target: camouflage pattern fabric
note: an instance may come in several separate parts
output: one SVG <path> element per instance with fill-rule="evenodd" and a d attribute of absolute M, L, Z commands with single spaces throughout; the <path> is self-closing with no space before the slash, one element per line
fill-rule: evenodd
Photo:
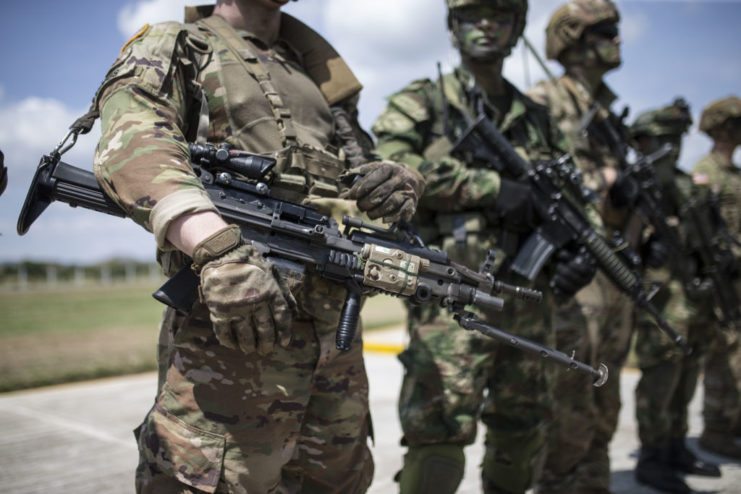
<path fill-rule="evenodd" d="M 436 444 L 447 444 L 461 448 L 474 440 L 478 419 L 486 425 L 486 450 L 482 471 L 484 492 L 524 492 L 537 476 L 552 403 L 549 381 L 553 369 L 541 360 L 460 329 L 449 314 L 430 308 L 411 308 L 409 314 L 410 344 L 400 356 L 405 372 L 399 403 L 399 412 L 404 434 L 403 443 L 412 448 Z M 389 104 L 371 128 L 378 138 L 378 151 L 385 157 L 405 162 L 417 168 L 426 178 L 427 187 L 419 205 L 415 222 L 422 237 L 430 244 L 441 247 L 455 260 L 471 266 L 480 265 L 489 248 L 500 249 L 498 242 L 502 232 L 496 216 L 489 213 L 499 192 L 500 175 L 483 164 L 450 155 L 453 140 L 467 127 L 463 114 L 476 115 L 476 104 L 482 104 L 497 126 L 521 153 L 531 159 L 550 159 L 564 150 L 562 138 L 541 108 L 508 84 L 510 102 L 507 111 L 502 111 L 478 92 L 470 73 L 460 67 L 442 78 L 448 107 L 444 112 L 439 83 L 428 80 L 415 81 L 389 98 Z M 553 344 L 551 315 L 556 305 L 547 289 L 547 274 L 541 274 L 534 286 L 546 290 L 546 300 L 539 306 L 508 301 L 503 313 L 482 315 L 486 321 L 504 329 L 546 344 Z M 499 249 L 498 263 L 505 257 Z"/>
<path fill-rule="evenodd" d="M 694 301 L 687 297 L 681 280 L 672 277 L 667 269 L 647 273 L 649 279 L 666 282 L 653 299 L 668 322 L 686 338 L 693 351 L 690 356 L 686 356 L 645 314 L 637 312 L 635 349 L 642 375 L 636 389 L 636 416 L 640 441 L 643 447 L 661 449 L 668 447 L 670 439 L 685 438 L 688 430 L 688 407 L 695 391 L 700 371 L 700 365 L 712 338 L 712 310 L 707 300 Z"/>
<path fill-rule="evenodd" d="M 335 333 L 346 290 L 310 271 L 304 274 L 288 273 L 285 280 L 298 305 L 291 344 L 264 355 L 233 350 L 217 343 L 207 308 L 197 301 L 188 318 L 166 310 L 158 346 L 160 378 L 156 403 L 136 433 L 141 454 L 136 479 L 138 493 L 199 492 L 364 493 L 372 480 L 373 464 L 367 442 L 371 427 L 368 406 L 368 385 L 362 357 L 362 331 L 358 332 L 351 351 L 342 353 L 335 349 Z M 328 102 L 296 58 L 296 51 L 282 37 L 261 62 L 291 116 L 295 135 L 285 136 L 259 83 L 232 54 L 221 37 L 201 24 L 197 30 L 174 22 L 146 27 L 125 46 L 95 98 L 102 115 L 102 136 L 96 156 L 96 175 L 108 194 L 140 225 L 155 232 L 159 247 L 158 258 L 167 274 L 182 265 L 183 258 L 164 238 L 168 220 L 178 214 L 212 209 L 190 165 L 186 142 L 193 134 L 200 106 L 194 96 L 202 87 L 209 109 L 208 140 L 279 158 L 276 188 L 298 200 L 337 196 L 340 191 L 329 170 L 342 160 L 326 151 L 333 143 L 334 125 Z M 244 49 L 255 51 L 255 35 L 242 31 Z M 204 66 L 197 74 L 192 67 Z"/>
<path fill-rule="evenodd" d="M 741 99 L 736 96 L 730 96 L 719 100 L 715 101 L 708 105 L 703 111 L 699 125 L 699 129 L 706 133 L 721 125 L 729 118 L 741 118 Z"/>
<path fill-rule="evenodd" d="M 715 337 L 708 352 L 705 368 L 704 383 L 705 390 L 703 416 L 706 430 L 732 435 L 741 422 L 741 347 L 737 333 L 720 327 L 715 323 Z M 719 197 L 721 213 L 730 233 L 738 239 L 741 232 L 741 170 L 719 153 L 714 152 L 699 161 L 692 169 L 692 179 L 697 184 L 708 187 Z M 733 246 L 737 259 L 741 259 L 741 249 L 737 246 Z M 741 289 L 741 280 L 737 280 L 737 291 Z"/>
<path fill-rule="evenodd" d="M 609 489 L 610 471 L 608 445 L 616 429 L 620 406 L 619 379 L 610 379 L 602 388 L 594 389 L 589 381 L 559 370 L 554 386 L 555 408 L 559 411 L 549 432 L 548 455 L 537 489 L 539 493 L 568 493 L 583 490 L 601 492 Z M 618 168 L 612 143 L 595 137 L 593 133 L 585 136 L 579 129 L 581 120 L 596 100 L 600 105 L 592 123 L 598 127 L 602 122 L 619 125 L 617 117 L 607 109 L 615 99 L 615 95 L 604 83 L 592 90 L 568 73 L 558 79 L 539 82 L 527 94 L 548 108 L 566 138 L 569 149 L 583 174 L 585 183 L 602 195 L 601 212 L 609 236 L 616 230 L 621 231 L 627 220 L 626 212 L 610 207 L 603 172 L 606 167 Z M 579 292 L 568 308 L 556 312 L 554 317 L 558 350 L 568 353 L 575 352 L 595 363 L 605 362 L 612 376 L 618 376 L 628 354 L 631 336 L 632 302 L 613 285 L 602 273 L 598 272 L 593 281 Z"/>
<path fill-rule="evenodd" d="M 638 116 L 630 127 L 632 136 L 639 139 L 647 137 L 654 139 L 649 145 L 652 149 L 669 142 L 675 145 L 675 151 L 653 164 L 657 179 L 661 188 L 663 202 L 661 205 L 669 222 L 676 225 L 676 231 L 682 242 L 684 254 L 672 260 L 669 266 L 658 269 L 647 269 L 646 278 L 662 283 L 661 287 L 652 300 L 666 320 L 684 336 L 693 350 L 689 357 L 662 332 L 648 315 L 641 311 L 635 312 L 636 339 L 635 350 L 642 376 L 636 389 L 636 416 L 641 447 L 656 450 L 667 450 L 673 440 L 684 440 L 688 430 L 687 411 L 696 387 L 702 359 L 712 338 L 712 308 L 710 299 L 695 292 L 688 294 L 685 289 L 690 280 L 701 275 L 692 269 L 697 264 L 692 255 L 691 232 L 682 220 L 683 206 L 700 194 L 688 175 L 675 167 L 681 147 L 681 138 L 692 123 L 688 105 L 680 98 L 671 105 L 645 112 Z"/>
<path fill-rule="evenodd" d="M 546 55 L 548 59 L 555 60 L 567 49 L 578 42 L 587 27 L 604 22 L 618 23 L 620 19 L 620 15 L 613 1 L 607 0 L 572 0 L 559 8 L 553 13 L 546 29 Z"/>

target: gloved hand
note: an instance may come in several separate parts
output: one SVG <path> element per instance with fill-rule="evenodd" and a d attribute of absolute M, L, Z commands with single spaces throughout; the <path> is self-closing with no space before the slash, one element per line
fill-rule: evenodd
<path fill-rule="evenodd" d="M 356 200 L 358 208 L 365 213 L 372 219 L 383 218 L 384 223 L 393 223 L 401 220 L 409 221 L 414 214 L 418 200 L 424 189 L 424 181 L 418 172 L 404 164 L 390 161 L 368 163 L 347 171 L 348 174 L 356 174 L 360 176 L 343 196 L 347 198 Z"/>
<path fill-rule="evenodd" d="M 597 266 L 595 261 L 591 254 L 582 246 L 576 253 L 568 249 L 562 249 L 557 252 L 555 256 L 555 273 L 550 281 L 550 286 L 555 296 L 566 299 L 574 296 L 577 292 L 591 281 L 596 273 Z"/>
<path fill-rule="evenodd" d="M 642 249 L 642 256 L 644 264 L 648 267 L 653 268 L 660 268 L 666 264 L 669 258 L 670 253 L 669 248 L 665 242 L 654 235 L 651 235 Z"/>
<path fill-rule="evenodd" d="M 639 185 L 635 178 L 618 171 L 617 178 L 610 188 L 608 194 L 611 205 L 617 208 L 630 208 L 635 202 L 639 193 Z"/>
<path fill-rule="evenodd" d="M 251 245 L 240 245 L 235 248 L 223 248 L 217 244 L 217 255 L 204 263 L 198 262 L 213 253 L 213 249 L 208 249 L 209 239 L 213 245 L 214 235 L 197 246 L 194 252 L 194 264 L 203 266 L 200 272 L 201 281 L 200 290 L 201 299 L 208 308 L 217 340 L 226 347 L 248 353 L 256 350 L 263 355 L 272 351 L 276 343 L 284 347 L 290 344 L 292 313 L 297 303 L 290 292 L 282 286 L 274 266 L 259 255 Z M 205 250 L 209 252 L 205 255 L 198 255 Z"/>
<path fill-rule="evenodd" d="M 495 211 L 501 219 L 503 226 L 508 230 L 516 232 L 529 232 L 537 225 L 537 214 L 534 205 L 532 192 L 530 186 L 516 181 L 502 178 L 500 185 L 500 190 L 494 206 Z"/>

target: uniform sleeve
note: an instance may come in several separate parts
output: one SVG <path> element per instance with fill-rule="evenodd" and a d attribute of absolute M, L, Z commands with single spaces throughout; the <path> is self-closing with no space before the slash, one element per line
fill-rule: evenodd
<path fill-rule="evenodd" d="M 184 135 L 187 101 L 183 71 L 180 63 L 184 30 L 181 24 L 167 23 L 147 28 L 127 44 L 108 74 L 96 97 L 101 116 L 102 135 L 97 148 L 94 165 L 96 177 L 108 195 L 127 212 L 133 220 L 155 234 L 158 247 L 164 250 L 175 249 L 166 240 L 167 229 L 173 220 L 184 214 L 215 209 L 189 163 L 189 153 Z"/>
<path fill-rule="evenodd" d="M 422 207 L 435 211 L 451 212 L 494 205 L 500 187 L 500 179 L 497 173 L 489 170 L 468 168 L 465 163 L 448 155 L 450 144 L 445 138 L 433 135 L 432 129 L 433 111 L 432 102 L 426 95 L 425 86 L 432 86 L 430 81 L 419 81 L 390 97 L 387 106 L 371 128 L 378 140 L 377 151 L 383 158 L 403 162 L 417 169 L 425 179 L 426 187 L 424 194 L 420 201 Z M 443 157 L 438 159 L 428 159 L 424 156 L 435 146 L 443 146 L 432 154 Z"/>

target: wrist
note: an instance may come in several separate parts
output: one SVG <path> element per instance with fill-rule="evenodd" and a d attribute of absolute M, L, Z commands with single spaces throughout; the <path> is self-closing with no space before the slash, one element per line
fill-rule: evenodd
<path fill-rule="evenodd" d="M 199 273 L 205 264 L 221 257 L 242 245 L 241 230 L 237 225 L 227 225 L 205 238 L 194 247 L 192 257 L 193 260 L 192 269 Z"/>

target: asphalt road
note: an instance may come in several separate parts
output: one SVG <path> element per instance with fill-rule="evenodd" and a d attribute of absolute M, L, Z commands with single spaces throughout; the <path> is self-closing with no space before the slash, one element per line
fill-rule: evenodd
<path fill-rule="evenodd" d="M 0 395 L 0 493 L 25 494 L 39 493 L 120 494 L 133 492 L 133 473 L 138 457 L 132 433 L 151 405 L 156 384 L 155 373 L 142 374 Z M 373 449 L 377 472 L 369 493 L 386 494 L 397 492 L 392 478 L 401 463 L 403 450 L 399 445 L 400 430 L 396 417 L 396 398 L 402 374 L 401 365 L 392 353 L 368 351 L 366 362 L 371 384 L 371 402 L 376 438 Z M 611 446 L 613 469 L 612 488 L 615 494 L 648 494 L 656 491 L 636 485 L 632 472 L 635 463 L 637 445 L 635 423 L 633 416 L 633 392 L 638 376 L 637 372 L 628 370 L 621 377 L 624 404 L 619 430 Z M 741 465 L 724 458 L 702 454 L 722 464 L 723 477 L 719 479 L 688 478 L 690 485 L 701 493 L 741 493 Z M 467 449 L 467 470 L 459 493 L 479 493 L 478 467 L 482 456 L 481 439 Z M 700 404 L 701 389 L 691 406 L 690 446 L 697 451 L 697 436 L 701 429 Z"/>

